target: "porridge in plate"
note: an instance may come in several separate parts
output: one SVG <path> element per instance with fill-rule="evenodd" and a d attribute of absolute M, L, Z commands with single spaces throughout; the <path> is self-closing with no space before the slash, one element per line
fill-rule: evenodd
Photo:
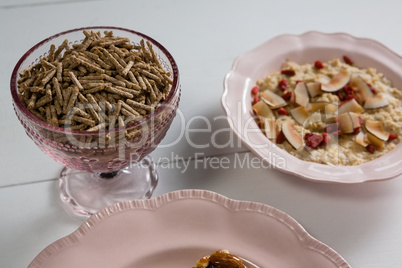
<path fill-rule="evenodd" d="M 402 94 L 384 75 L 373 68 L 361 68 L 356 66 L 348 56 L 343 56 L 343 59 L 334 59 L 324 63 L 318 60 L 314 63 L 300 64 L 287 60 L 283 65 L 281 70 L 273 73 L 258 81 L 251 91 L 254 96 L 252 109 L 256 115 L 259 126 L 266 136 L 279 147 L 302 160 L 331 165 L 341 165 L 350 166 L 357 165 L 370 161 L 383 155 L 395 148 L 400 140 L 402 124 Z"/>

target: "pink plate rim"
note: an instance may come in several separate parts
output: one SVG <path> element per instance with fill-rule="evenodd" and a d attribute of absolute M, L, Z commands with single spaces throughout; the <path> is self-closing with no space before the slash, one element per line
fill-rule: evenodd
<path fill-rule="evenodd" d="M 293 156 L 278 147 L 266 138 L 262 131 L 257 131 L 258 127 L 253 118 L 253 113 L 251 107 L 252 98 L 250 91 L 257 81 L 271 72 L 278 70 L 287 57 L 297 62 L 313 62 L 318 59 L 325 61 L 345 55 L 352 55 L 355 63 L 360 66 L 366 66 L 376 68 L 392 81 L 397 88 L 402 89 L 402 58 L 397 54 L 382 44 L 374 40 L 366 38 L 358 38 L 346 33 L 325 33 L 314 31 L 310 31 L 300 35 L 292 34 L 284 34 L 273 38 L 237 57 L 230 71 L 224 78 L 224 91 L 221 99 L 221 103 L 226 114 L 230 127 L 248 149 L 262 159 L 272 167 L 289 174 L 312 181 L 331 183 L 345 183 L 349 184 L 392 179 L 402 174 L 402 142 L 393 150 L 379 158 L 357 166 L 332 166 L 304 161 Z M 275 165 L 278 159 L 287 164 L 281 165 Z"/>
<path fill-rule="evenodd" d="M 86 236 L 90 236 L 97 232 L 97 237 L 102 237 L 102 235 L 109 231 L 118 232 L 121 221 L 114 222 L 112 229 L 111 219 L 126 216 L 128 212 L 133 216 L 137 213 L 147 212 L 166 215 L 162 213 L 163 207 L 170 206 L 170 211 L 180 207 L 179 211 L 185 209 L 184 218 L 189 217 L 197 212 L 196 207 L 206 206 L 214 216 L 214 208 L 223 208 L 230 212 L 226 216 L 229 223 L 234 219 L 239 212 L 245 212 L 263 216 L 264 222 L 268 223 L 269 219 L 273 220 L 274 224 L 285 228 L 290 233 L 294 233 L 295 243 L 302 249 L 315 252 L 319 258 L 340 268 L 350 268 L 350 266 L 341 256 L 330 247 L 311 236 L 297 221 L 287 214 L 275 208 L 265 204 L 255 202 L 235 200 L 209 190 L 185 189 L 167 193 L 152 199 L 127 201 L 114 204 L 103 209 L 93 215 L 75 231 L 69 235 L 54 242 L 45 248 L 31 263 L 28 267 L 30 268 L 46 266 L 46 262 L 52 258 L 60 258 L 63 254 L 63 250 L 71 249 L 71 247 L 78 247 L 81 242 Z M 190 202 L 198 199 L 197 204 L 193 203 L 188 206 L 179 206 L 184 203 L 176 201 Z M 181 237 L 175 242 L 179 243 L 189 238 Z M 270 231 L 269 224 L 265 225 Z M 106 256 L 98 258 L 108 258 Z M 252 225 L 253 221 L 248 223 Z"/>

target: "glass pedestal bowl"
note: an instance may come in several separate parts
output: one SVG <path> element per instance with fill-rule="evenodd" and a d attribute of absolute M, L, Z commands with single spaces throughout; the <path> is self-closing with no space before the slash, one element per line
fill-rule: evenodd
<path fill-rule="evenodd" d="M 178 68 L 171 54 L 160 44 L 151 38 L 141 33 L 126 29 L 114 27 L 88 27 L 66 31 L 47 38 L 27 51 L 18 62 L 13 71 L 10 84 L 14 109 L 16 114 L 27 134 L 43 152 L 65 167 L 60 174 L 60 196 L 68 211 L 74 215 L 89 216 L 106 206 L 126 200 L 149 198 L 158 182 L 158 176 L 155 163 L 149 155 L 158 145 L 168 130 L 176 114 L 180 97 L 180 88 Z M 114 36 L 129 38 L 132 44 L 138 45 L 142 39 L 150 42 L 164 70 L 171 74 L 170 78 L 173 82 L 170 90 L 164 101 L 159 104 L 153 111 L 137 121 L 115 129 L 95 131 L 78 131 L 57 127 L 42 121 L 28 110 L 20 100 L 17 85 L 20 72 L 29 66 L 38 62 L 47 55 L 51 44 L 58 46 L 66 39 L 72 44 L 79 43 L 84 39 L 83 30 L 98 32 L 113 31 Z"/>

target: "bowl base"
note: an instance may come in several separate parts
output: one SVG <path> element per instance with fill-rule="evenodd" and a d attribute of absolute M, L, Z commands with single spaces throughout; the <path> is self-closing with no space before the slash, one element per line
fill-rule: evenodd
<path fill-rule="evenodd" d="M 118 202 L 137 199 L 146 199 L 150 198 L 158 182 L 158 175 L 156 171 L 156 165 L 151 156 L 146 156 L 141 162 L 123 169 L 109 173 L 93 173 L 71 169 L 66 167 L 61 171 L 59 180 L 60 192 L 60 196 L 66 210 L 71 216 L 88 217 L 105 207 Z"/>

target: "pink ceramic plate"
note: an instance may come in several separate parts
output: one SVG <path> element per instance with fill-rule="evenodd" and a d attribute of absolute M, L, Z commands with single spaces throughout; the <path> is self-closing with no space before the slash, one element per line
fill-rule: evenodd
<path fill-rule="evenodd" d="M 330 248 L 312 237 L 290 216 L 268 205 L 251 202 L 233 200 L 209 191 L 197 190 L 182 190 L 163 195 L 153 199 L 118 203 L 102 210 L 88 219 L 80 228 L 70 235 L 55 242 L 43 250 L 32 262 L 29 267 L 53 268 L 108 267 L 130 267 L 153 268 L 177 267 L 192 268 L 198 259 L 218 249 L 226 249 L 253 262 L 261 267 L 290 268 L 309 268 L 313 267 L 340 268 L 350 267 L 343 258 Z"/>
<path fill-rule="evenodd" d="M 224 92 L 222 98 L 222 105 L 228 116 L 230 126 L 248 148 L 272 167 L 303 178 L 315 181 L 343 183 L 356 183 L 393 178 L 402 174 L 402 142 L 397 148 L 377 159 L 358 166 L 332 166 L 303 161 L 291 155 L 273 144 L 266 137 L 259 129 L 254 119 L 251 107 L 252 99 L 250 92 L 256 81 L 275 71 L 280 70 L 281 66 L 287 58 L 300 63 L 311 63 L 317 60 L 325 61 L 345 55 L 352 56 L 355 63 L 359 66 L 376 68 L 392 81 L 395 87 L 402 89 L 402 58 L 381 44 L 373 40 L 354 37 L 344 33 L 327 34 L 316 32 L 308 32 L 301 35 L 281 35 L 270 40 L 238 57 L 234 63 L 232 69 L 226 76 L 224 82 Z"/>

